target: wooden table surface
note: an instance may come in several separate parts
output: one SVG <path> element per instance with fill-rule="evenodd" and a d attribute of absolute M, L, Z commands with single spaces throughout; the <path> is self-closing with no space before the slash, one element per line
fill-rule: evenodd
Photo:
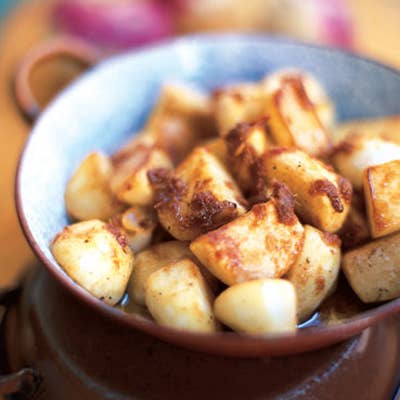
<path fill-rule="evenodd" d="M 18 7 L 3 24 L 0 36 L 0 168 L 0 287 L 14 284 L 22 270 L 28 266 L 33 258 L 32 254 L 23 236 L 19 227 L 14 207 L 13 192 L 15 169 L 19 154 L 30 129 L 30 125 L 23 119 L 16 108 L 12 92 L 12 79 L 17 63 L 27 51 L 38 42 L 49 35 L 49 26 L 42 21 L 47 21 L 48 7 L 43 7 L 43 2 L 38 0 Z M 349 0 L 355 23 L 356 46 L 358 51 L 362 53 L 400 68 L 400 0 Z"/>

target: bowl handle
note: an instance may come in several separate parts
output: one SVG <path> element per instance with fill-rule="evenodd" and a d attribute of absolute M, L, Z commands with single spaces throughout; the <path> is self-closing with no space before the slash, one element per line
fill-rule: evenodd
<path fill-rule="evenodd" d="M 42 381 L 39 373 L 34 368 L 23 368 L 17 372 L 5 375 L 0 375 L 0 396 L 5 395 L 17 394 L 22 396 L 22 398 L 33 398 L 37 394 Z M 19 287 L 6 290 L 0 289 L 0 307 L 4 309 L 0 315 L 0 335 L 3 336 L 3 322 L 7 312 L 7 308 L 15 303 L 18 299 L 21 291 Z M 4 338 L 1 336 L 1 344 L 4 345 Z M 5 358 L 4 354 L 0 354 L 1 358 Z M 5 352 L 3 347 L 0 351 Z"/>
<path fill-rule="evenodd" d="M 87 68 L 98 62 L 103 56 L 101 51 L 87 42 L 68 36 L 58 36 L 41 43 L 30 51 L 23 59 L 17 69 L 14 83 L 15 97 L 18 105 L 23 114 L 31 121 L 35 120 L 42 110 L 42 108 L 35 94 L 31 84 L 32 74 L 35 68 L 49 61 L 52 61 L 58 57 L 66 58 L 78 63 L 84 67 Z M 49 82 L 45 82 L 42 84 L 49 84 Z"/>

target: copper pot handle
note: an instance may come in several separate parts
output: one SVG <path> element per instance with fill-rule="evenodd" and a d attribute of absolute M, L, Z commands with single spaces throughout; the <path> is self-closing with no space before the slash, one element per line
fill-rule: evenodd
<path fill-rule="evenodd" d="M 17 394 L 25 398 L 33 398 L 38 391 L 42 380 L 39 373 L 34 368 L 24 368 L 17 372 L 6 375 L 0 375 L 0 395 L 6 395 Z M 4 316 L 7 314 L 7 308 L 12 305 L 18 300 L 20 293 L 20 287 L 10 289 L 0 290 L 0 305 L 5 309 L 0 317 L 0 333 L 2 336 Z"/>
<path fill-rule="evenodd" d="M 39 103 L 35 96 L 30 83 L 31 74 L 35 67 L 44 62 L 59 56 L 66 56 L 84 65 L 90 66 L 98 62 L 103 56 L 100 50 L 86 42 L 69 36 L 58 36 L 43 42 L 28 52 L 21 62 L 16 73 L 14 85 L 16 101 L 20 109 L 27 118 L 32 121 L 36 119 L 42 111 Z"/>
<path fill-rule="evenodd" d="M 18 394 L 24 398 L 34 398 L 35 394 L 38 393 L 38 389 L 42 380 L 40 376 L 34 369 L 30 368 L 24 368 L 16 373 L 7 375 L 0 376 L 0 395 L 14 395 Z"/>
<path fill-rule="evenodd" d="M 58 36 L 42 43 L 28 52 L 21 62 L 16 72 L 14 83 L 14 91 L 16 102 L 20 110 L 30 121 L 34 121 L 40 114 L 42 110 L 40 105 L 31 86 L 31 75 L 34 68 L 47 61 L 59 56 L 66 56 L 80 63 L 89 67 L 98 62 L 104 56 L 98 49 L 84 41 L 65 36 Z M 23 398 L 32 399 L 37 395 L 41 386 L 42 379 L 38 371 L 33 368 L 28 367 L 20 370 L 18 372 L 5 375 L 0 375 L 0 396 L 16 394 Z M 0 289 L 0 309 L 3 308 L 3 313 L 0 313 L 0 345 L 3 341 L 3 328 L 4 318 L 7 313 L 7 309 L 17 301 L 20 293 L 20 288 L 6 289 Z M 0 348 L 0 351 L 5 353 L 5 349 Z"/>

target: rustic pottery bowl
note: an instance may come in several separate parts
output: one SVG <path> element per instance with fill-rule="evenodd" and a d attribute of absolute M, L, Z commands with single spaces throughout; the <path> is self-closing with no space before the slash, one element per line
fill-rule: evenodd
<path fill-rule="evenodd" d="M 132 133 L 140 129 L 157 97 L 161 83 L 167 80 L 176 80 L 190 83 L 207 90 L 228 82 L 259 79 L 267 73 L 283 67 L 297 67 L 311 72 L 323 83 L 336 105 L 339 120 L 387 115 L 400 113 L 400 73 L 382 65 L 341 51 L 252 35 L 207 35 L 182 38 L 143 50 L 125 54 L 103 61 L 66 89 L 45 111 L 36 123 L 25 147 L 18 170 L 16 188 L 17 209 L 22 226 L 31 246 L 50 274 L 80 302 L 87 305 L 108 324 L 112 323 L 124 329 L 139 330 L 165 341 L 194 350 L 223 355 L 249 357 L 292 354 L 325 347 L 355 335 L 388 316 L 400 311 L 400 299 L 364 309 L 350 292 L 332 302 L 306 326 L 294 334 L 265 337 L 247 336 L 228 332 L 213 334 L 198 334 L 162 327 L 147 319 L 112 308 L 91 295 L 71 280 L 55 261 L 49 249 L 49 243 L 56 233 L 69 223 L 65 210 L 63 194 L 67 180 L 85 155 L 96 148 L 111 153 L 131 137 Z"/>

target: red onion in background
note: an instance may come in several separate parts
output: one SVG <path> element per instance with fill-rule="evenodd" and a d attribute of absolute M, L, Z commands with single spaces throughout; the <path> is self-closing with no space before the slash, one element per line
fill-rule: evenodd
<path fill-rule="evenodd" d="M 177 33 L 189 33 L 195 31 L 247 31 L 251 30 L 266 31 L 310 41 L 346 48 L 351 48 L 353 44 L 353 33 L 351 17 L 346 0 L 245 0 L 174 0 L 59 0 L 55 7 L 55 21 L 58 29 L 100 46 L 117 50 L 138 46 L 156 41 Z"/>
<path fill-rule="evenodd" d="M 315 18 L 319 28 L 319 40 L 323 43 L 349 49 L 353 47 L 353 29 L 349 11 L 345 0 L 311 0 L 315 9 L 315 13 L 314 18 Z"/>
<path fill-rule="evenodd" d="M 55 4 L 54 17 L 57 28 L 66 33 L 71 34 L 99 46 L 118 50 L 133 47 L 139 46 L 159 40 L 172 35 L 174 31 L 173 14 L 167 2 L 151 0 L 60 0 Z"/>

